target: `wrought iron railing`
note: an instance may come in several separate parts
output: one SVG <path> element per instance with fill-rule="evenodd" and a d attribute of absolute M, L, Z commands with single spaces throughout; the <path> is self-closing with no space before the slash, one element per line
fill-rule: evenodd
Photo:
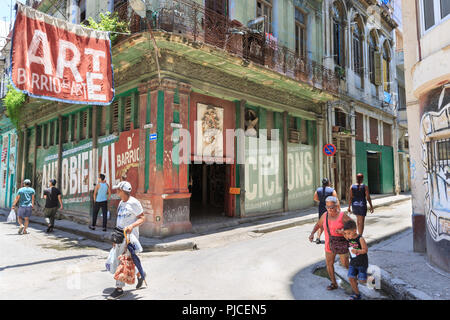
<path fill-rule="evenodd" d="M 289 48 L 280 45 L 264 32 L 246 27 L 238 21 L 230 19 L 190 0 L 164 0 L 156 10 L 147 10 L 147 19 L 140 18 L 129 6 L 128 2 L 117 1 L 115 7 L 120 19 L 129 23 L 130 33 L 136 33 L 148 30 L 149 25 L 153 30 L 169 32 L 181 35 L 195 42 L 206 43 L 240 57 L 246 61 L 255 63 L 287 76 L 298 81 L 309 84 L 316 88 L 333 93 L 338 93 L 340 81 L 338 75 L 332 70 L 326 68 L 319 63 L 301 56 Z"/>

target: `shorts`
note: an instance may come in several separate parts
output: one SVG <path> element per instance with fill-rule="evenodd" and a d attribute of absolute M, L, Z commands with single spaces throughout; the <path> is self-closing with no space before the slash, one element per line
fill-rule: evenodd
<path fill-rule="evenodd" d="M 18 217 L 24 218 L 28 218 L 31 217 L 32 213 L 32 207 L 19 207 L 18 210 L 18 214 L 17 212 Z"/>
<path fill-rule="evenodd" d="M 358 280 L 362 281 L 366 281 L 367 279 L 367 267 L 363 266 L 354 266 L 350 265 L 348 271 L 348 278 L 358 278 Z"/>

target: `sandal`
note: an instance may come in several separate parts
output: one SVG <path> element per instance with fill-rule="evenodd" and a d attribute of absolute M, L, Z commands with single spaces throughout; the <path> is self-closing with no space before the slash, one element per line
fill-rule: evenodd
<path fill-rule="evenodd" d="M 315 243 L 316 241 L 316 244 L 321 244 L 321 240 L 320 239 L 316 239 Z"/>
<path fill-rule="evenodd" d="M 333 290 L 338 289 L 338 285 L 336 284 L 331 283 L 328 287 L 327 285 L 327 290 L 331 290 L 329 291 Z"/>
<path fill-rule="evenodd" d="M 354 294 L 350 296 L 349 300 L 361 300 L 361 294 L 355 295 L 357 294 Z"/>

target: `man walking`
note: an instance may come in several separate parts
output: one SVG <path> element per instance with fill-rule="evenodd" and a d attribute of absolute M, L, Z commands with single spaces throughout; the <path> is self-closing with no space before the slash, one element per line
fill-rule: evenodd
<path fill-rule="evenodd" d="M 88 227 L 92 230 L 95 230 L 97 219 L 98 213 L 101 207 L 103 216 L 103 231 L 107 231 L 107 214 L 108 208 L 107 203 L 111 196 L 110 188 L 108 184 L 105 180 L 105 175 L 100 173 L 99 177 L 98 182 L 94 190 L 94 205 L 92 225 Z"/>
<path fill-rule="evenodd" d="M 49 183 L 49 188 L 44 190 L 44 198 L 46 201 L 44 211 L 45 219 L 48 225 L 46 232 L 48 233 L 52 232 L 54 227 L 54 223 L 59 203 L 61 211 L 63 209 L 63 205 L 61 197 L 61 192 L 56 186 L 56 179 L 51 179 Z"/>
<path fill-rule="evenodd" d="M 35 196 L 35 190 L 31 186 L 31 182 L 28 178 L 23 181 L 24 187 L 20 188 L 12 206 L 13 211 L 18 203 L 19 204 L 18 211 L 17 215 L 19 224 L 19 229 L 18 234 L 28 234 L 27 230 L 29 223 L 29 219 L 32 214 L 32 209 L 34 208 Z M 22 217 L 25 221 L 25 226 L 22 222 Z"/>

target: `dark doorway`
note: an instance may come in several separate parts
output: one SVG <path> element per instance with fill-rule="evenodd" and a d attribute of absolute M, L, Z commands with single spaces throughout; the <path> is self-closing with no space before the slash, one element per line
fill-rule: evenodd
<path fill-rule="evenodd" d="M 225 216 L 226 206 L 227 175 L 227 166 L 224 164 L 191 164 L 189 167 L 189 173 L 190 177 L 189 188 L 191 193 L 190 208 L 191 216 L 194 220 Z"/>
<path fill-rule="evenodd" d="M 225 44 L 226 37 L 227 31 L 228 9 L 228 0 L 206 0 L 205 7 L 206 5 L 205 14 L 205 41 L 210 44 L 218 47 L 223 48 Z"/>
<path fill-rule="evenodd" d="M 377 152 L 367 152 L 367 156 L 368 184 L 369 189 L 371 194 L 380 194 L 381 192 L 381 173 L 380 168 L 381 158 L 381 154 Z"/>

